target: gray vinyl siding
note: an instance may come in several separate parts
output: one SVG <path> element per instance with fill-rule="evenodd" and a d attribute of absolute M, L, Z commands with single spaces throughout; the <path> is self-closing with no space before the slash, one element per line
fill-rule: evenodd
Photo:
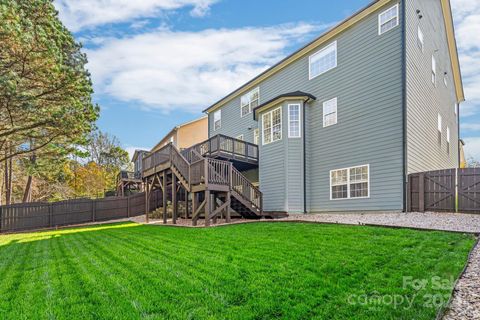
<path fill-rule="evenodd" d="M 383 35 L 378 36 L 378 13 L 399 2 L 394 0 L 387 5 L 320 47 L 260 83 L 260 104 L 284 93 L 300 90 L 314 95 L 318 100 L 305 105 L 306 125 L 305 129 L 307 206 L 309 212 L 353 210 L 401 210 L 403 206 L 403 120 L 402 69 L 402 41 L 401 24 Z M 304 161 L 297 157 L 300 148 L 293 143 L 288 145 L 287 115 L 284 107 L 283 122 L 283 141 L 260 147 L 260 162 L 259 169 L 260 187 L 264 195 L 264 206 L 266 211 L 302 210 L 303 205 L 303 175 L 296 171 L 297 163 Z M 330 170 L 370 164 L 370 199 L 330 200 Z M 246 141 L 253 141 L 253 131 L 247 128 L 259 126 L 252 117 L 240 118 L 240 97 L 237 97 L 222 107 L 222 129 L 213 132 L 213 111 L 210 115 L 210 135 L 221 133 L 233 136 L 244 133 Z M 335 40 L 337 41 L 337 67 L 309 81 L 308 56 Z M 323 101 L 338 97 L 338 124 L 323 129 Z M 294 179 L 299 174 L 301 181 Z"/>
<path fill-rule="evenodd" d="M 406 13 L 407 23 L 406 34 L 407 66 L 407 161 L 408 173 L 418 172 L 458 167 L 458 125 L 454 110 L 456 98 L 452 74 L 450 55 L 448 51 L 446 33 L 440 0 L 406 0 Z M 434 53 L 437 65 L 437 85 L 435 88 L 431 80 L 432 64 L 431 59 Z M 424 35 L 424 53 L 417 45 L 417 30 L 419 24 Z M 437 132 L 438 112 L 442 117 L 442 141 L 439 147 Z M 447 125 L 450 129 L 450 154 L 447 153 L 447 144 L 446 135 Z M 448 74 L 448 87 L 445 87 L 443 80 L 444 72 Z M 416 9 L 421 11 L 422 19 L 418 19 Z"/>
<path fill-rule="evenodd" d="M 259 115 L 259 128 L 263 129 L 261 121 L 263 113 L 270 111 L 279 107 L 282 109 L 282 139 L 268 144 L 263 145 L 261 139 L 259 151 L 261 155 L 260 160 L 259 181 L 261 190 L 264 194 L 264 211 L 287 211 L 292 213 L 304 211 L 303 206 L 304 197 L 303 186 L 303 132 L 300 138 L 288 138 L 288 104 L 300 104 L 300 110 L 304 109 L 301 101 L 290 100 L 263 111 Z M 300 118 L 303 119 L 303 113 Z"/>

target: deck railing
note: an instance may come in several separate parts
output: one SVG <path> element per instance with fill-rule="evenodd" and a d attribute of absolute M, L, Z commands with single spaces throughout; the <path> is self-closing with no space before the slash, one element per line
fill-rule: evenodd
<path fill-rule="evenodd" d="M 141 172 L 135 172 L 127 171 L 121 170 L 123 171 L 120 171 L 117 177 L 117 180 L 141 180 Z"/>
<path fill-rule="evenodd" d="M 203 156 L 214 157 L 216 156 L 235 160 L 235 159 L 253 162 L 258 162 L 258 146 L 252 143 L 219 134 L 219 135 L 214 136 L 207 140 L 191 147 L 185 150 L 186 154 L 193 149 L 199 154 Z"/>
<path fill-rule="evenodd" d="M 262 208 L 262 192 L 256 187 L 242 174 L 236 169 L 232 165 L 231 181 L 231 185 L 232 189 L 245 199 L 251 203 L 258 208 Z"/>

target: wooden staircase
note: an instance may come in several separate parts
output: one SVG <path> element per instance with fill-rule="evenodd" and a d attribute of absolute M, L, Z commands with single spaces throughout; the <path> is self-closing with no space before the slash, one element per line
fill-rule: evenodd
<path fill-rule="evenodd" d="M 219 215 L 225 216 L 230 221 L 230 209 L 245 218 L 252 219 L 259 219 L 264 217 L 262 206 L 263 196 L 259 189 L 252 184 L 241 172 L 236 169 L 231 161 L 211 158 L 204 153 L 200 153 L 199 148 L 194 146 L 181 152 L 171 143 L 143 159 L 143 177 L 145 181 L 147 192 L 147 203 L 150 192 L 157 186 L 163 190 L 172 187 L 172 202 L 176 203 L 176 194 L 181 188 L 192 195 L 192 209 L 191 216 L 194 226 L 202 213 L 207 226 L 212 218 L 214 223 Z M 175 224 L 178 206 L 173 204 L 173 220 Z M 166 221 L 166 210 L 163 210 L 165 223 Z M 186 216 L 190 217 L 187 210 Z M 198 199 L 204 199 L 201 203 Z"/>

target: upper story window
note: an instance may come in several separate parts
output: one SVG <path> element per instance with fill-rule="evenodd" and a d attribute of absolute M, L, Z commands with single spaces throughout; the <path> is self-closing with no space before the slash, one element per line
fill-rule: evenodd
<path fill-rule="evenodd" d="M 417 37 L 417 44 L 421 51 L 424 52 L 424 35 L 420 27 L 421 26 L 418 26 Z"/>
<path fill-rule="evenodd" d="M 253 137 L 254 143 L 254 144 L 258 145 L 259 143 L 259 129 L 257 128 L 258 129 L 254 129 Z"/>
<path fill-rule="evenodd" d="M 333 125 L 337 123 L 337 98 L 335 98 L 330 100 L 323 103 L 323 127 L 327 127 Z"/>
<path fill-rule="evenodd" d="M 258 106 L 259 102 L 259 88 L 257 87 L 251 91 L 241 97 L 241 115 L 242 117 L 251 113 L 254 108 Z"/>
<path fill-rule="evenodd" d="M 451 128 L 447 127 L 446 136 L 447 134 L 447 152 L 449 155 L 450 151 L 450 129 Z"/>
<path fill-rule="evenodd" d="M 332 43 L 309 57 L 309 78 L 310 80 L 336 67 L 337 65 L 337 43 L 336 41 Z"/>
<path fill-rule="evenodd" d="M 220 129 L 221 127 L 221 110 L 217 110 L 219 111 L 215 111 L 213 116 L 214 120 L 214 131 Z"/>
<path fill-rule="evenodd" d="M 288 137 L 291 138 L 300 138 L 301 136 L 301 125 L 300 104 L 289 104 L 288 107 L 288 121 L 289 125 L 288 130 Z"/>
<path fill-rule="evenodd" d="M 281 112 L 282 108 L 280 107 L 271 111 L 264 113 L 262 117 L 262 125 L 263 135 L 262 134 L 263 141 L 263 145 L 268 144 L 282 139 L 282 119 Z"/>
<path fill-rule="evenodd" d="M 363 165 L 363 166 L 334 170 L 330 171 L 330 196 L 331 200 L 342 199 L 367 198 L 369 197 L 369 165 Z"/>
<path fill-rule="evenodd" d="M 433 83 L 435 87 L 436 85 L 437 71 L 436 71 L 437 69 L 436 64 L 436 60 L 434 56 L 432 54 L 432 83 Z"/>
<path fill-rule="evenodd" d="M 381 35 L 399 25 L 399 6 L 398 4 L 390 8 L 379 14 L 378 22 L 379 26 L 378 25 L 379 31 L 379 35 Z"/>
<path fill-rule="evenodd" d="M 439 113 L 438 116 L 437 125 L 438 135 L 437 133 L 438 137 L 438 142 L 440 146 L 441 144 L 442 128 L 442 117 Z"/>

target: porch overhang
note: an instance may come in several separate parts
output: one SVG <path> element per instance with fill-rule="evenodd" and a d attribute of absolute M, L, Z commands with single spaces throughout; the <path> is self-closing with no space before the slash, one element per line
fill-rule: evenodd
<path fill-rule="evenodd" d="M 254 120 L 257 120 L 257 114 L 263 110 L 264 110 L 281 103 L 287 100 L 301 100 L 305 103 L 314 100 L 316 100 L 316 97 L 311 94 L 300 91 L 297 91 L 293 92 L 282 94 L 258 106 L 253 109 L 253 114 Z"/>

